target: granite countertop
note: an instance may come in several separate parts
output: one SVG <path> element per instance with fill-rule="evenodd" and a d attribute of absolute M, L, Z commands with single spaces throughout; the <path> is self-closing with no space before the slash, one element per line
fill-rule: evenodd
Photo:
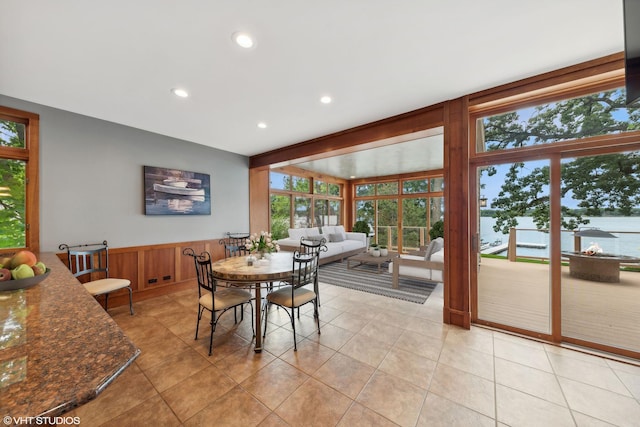
<path fill-rule="evenodd" d="M 138 356 L 140 351 L 129 339 L 95 299 L 87 292 L 54 253 L 43 253 L 37 255 L 52 271 L 42 283 L 28 289 L 0 292 L 0 415 L 15 417 L 56 417 L 94 398 Z"/>

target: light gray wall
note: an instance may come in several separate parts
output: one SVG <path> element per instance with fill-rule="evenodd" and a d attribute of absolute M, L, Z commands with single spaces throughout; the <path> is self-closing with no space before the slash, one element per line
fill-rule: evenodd
<path fill-rule="evenodd" d="M 248 157 L 153 133 L 0 95 L 0 105 L 40 114 L 40 245 L 42 251 L 57 251 L 60 243 L 78 244 L 108 240 L 111 247 L 123 247 L 220 238 L 228 231 L 249 231 L 249 161 Z M 211 178 L 211 215 L 161 216 L 144 216 L 143 165 L 171 168 L 209 174 Z"/>

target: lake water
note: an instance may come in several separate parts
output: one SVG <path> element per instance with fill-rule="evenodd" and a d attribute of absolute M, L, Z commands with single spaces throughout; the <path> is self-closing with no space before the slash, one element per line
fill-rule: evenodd
<path fill-rule="evenodd" d="M 640 217 L 586 217 L 591 221 L 586 227 L 593 227 L 613 233 L 618 238 L 603 238 L 583 237 L 581 250 L 585 249 L 592 243 L 597 243 L 605 253 L 640 257 Z M 539 231 L 519 230 L 536 228 L 531 217 L 518 217 L 516 242 L 531 243 L 546 245 L 544 249 L 517 247 L 517 256 L 543 257 L 547 258 L 549 253 L 549 233 Z M 480 236 L 482 241 L 489 242 L 501 241 L 506 244 L 509 238 L 508 234 L 497 233 L 493 231 L 494 218 L 486 217 L 480 217 Z M 572 232 L 562 232 L 561 245 L 562 251 L 574 251 L 574 237 Z M 500 255 L 506 255 L 505 251 Z"/>

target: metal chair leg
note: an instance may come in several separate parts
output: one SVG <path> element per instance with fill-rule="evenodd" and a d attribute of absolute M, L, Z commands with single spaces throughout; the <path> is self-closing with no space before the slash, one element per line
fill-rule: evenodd
<path fill-rule="evenodd" d="M 294 351 L 297 351 L 297 342 L 296 338 L 295 321 L 295 315 L 293 315 L 293 310 L 295 309 L 292 309 L 292 313 L 291 320 L 293 332 L 294 342 Z M 299 307 L 298 309 L 298 315 L 299 313 Z"/>
<path fill-rule="evenodd" d="M 131 287 L 128 287 L 129 295 L 130 315 L 134 315 L 134 312 L 132 302 L 132 291 Z"/>
<path fill-rule="evenodd" d="M 204 309 L 201 305 L 200 307 L 199 305 L 198 314 L 196 329 L 195 336 L 194 340 L 197 340 L 198 337 L 199 323 L 202 317 L 202 312 L 203 314 Z"/>
<path fill-rule="evenodd" d="M 263 312 L 264 314 L 264 327 L 263 338 L 265 338 L 266 337 L 267 325 L 268 312 L 270 307 L 270 304 L 266 304 L 266 306 Z"/>

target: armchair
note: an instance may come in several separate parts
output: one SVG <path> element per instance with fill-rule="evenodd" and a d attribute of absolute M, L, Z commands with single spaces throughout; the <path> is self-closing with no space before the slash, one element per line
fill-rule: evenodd
<path fill-rule="evenodd" d="M 398 288 L 399 277 L 409 277 L 430 282 L 443 282 L 442 272 L 444 268 L 444 241 L 441 237 L 433 240 L 423 252 L 418 252 L 410 254 L 402 254 L 395 258 L 389 265 L 389 271 L 392 275 L 392 288 Z"/>

